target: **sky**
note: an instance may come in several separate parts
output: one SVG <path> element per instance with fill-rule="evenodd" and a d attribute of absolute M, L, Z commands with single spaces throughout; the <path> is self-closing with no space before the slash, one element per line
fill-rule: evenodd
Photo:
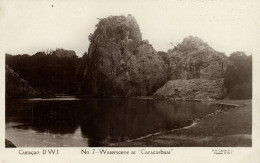
<path fill-rule="evenodd" d="M 87 52 L 90 43 L 88 39 L 89 34 L 94 32 L 95 26 L 99 20 L 96 18 L 104 18 L 113 15 L 126 15 L 130 14 L 135 17 L 140 27 L 143 38 L 148 40 L 157 51 L 166 51 L 172 47 L 171 43 L 176 44 L 181 43 L 184 38 L 191 35 L 199 37 L 206 42 L 217 51 L 223 52 L 228 55 L 233 52 L 238 51 L 243 51 L 249 54 L 256 54 L 260 53 L 259 39 L 260 33 L 260 2 L 256 0 L 231 0 L 227 1 L 215 0 L 147 0 L 140 1 L 134 0 L 102 0 L 89 0 L 85 1 L 77 0 L 72 1 L 64 0 L 37 0 L 33 1 L 29 0 L 14 0 L 10 1 L 4 0 L 0 0 L 0 36 L 1 48 L 5 53 L 16 54 L 27 54 L 32 55 L 39 51 L 43 51 L 50 49 L 63 48 L 69 50 L 74 50 L 78 56 L 82 56 L 84 52 Z"/>

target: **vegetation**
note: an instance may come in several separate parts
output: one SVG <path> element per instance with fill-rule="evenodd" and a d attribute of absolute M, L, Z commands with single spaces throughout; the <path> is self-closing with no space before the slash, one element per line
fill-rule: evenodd
<path fill-rule="evenodd" d="M 62 94 L 75 94 L 77 90 L 76 74 L 76 70 L 77 64 L 80 59 L 76 55 L 70 54 L 66 55 L 64 54 L 65 50 L 61 49 L 57 49 L 56 51 L 47 53 L 45 52 L 38 52 L 34 55 L 30 56 L 26 54 L 13 56 L 6 53 L 6 64 L 17 73 L 21 76 L 20 77 L 27 81 L 29 85 L 35 89 L 40 91 L 43 95 Z M 67 51 L 67 53 L 71 53 L 71 51 Z"/>
<path fill-rule="evenodd" d="M 28 85 L 28 82 L 23 79 L 15 72 L 7 66 L 5 67 L 6 75 L 6 98 L 28 98 L 41 96 L 39 95 L 41 94 Z"/>
<path fill-rule="evenodd" d="M 229 59 L 231 63 L 231 64 L 227 69 L 224 78 L 224 85 L 226 89 L 227 96 L 231 99 L 251 99 L 252 97 L 252 55 L 248 56 L 243 52 L 235 52 L 230 55 Z"/>

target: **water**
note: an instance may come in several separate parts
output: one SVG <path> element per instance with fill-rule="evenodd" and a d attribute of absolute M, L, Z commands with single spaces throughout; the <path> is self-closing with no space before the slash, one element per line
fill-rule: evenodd
<path fill-rule="evenodd" d="M 191 125 L 192 119 L 210 114 L 224 106 L 202 102 L 160 101 L 135 99 L 113 98 L 100 98 L 80 99 L 68 97 L 68 98 L 41 99 L 23 100 L 6 100 L 6 138 L 13 142 L 17 147 L 59 147 L 101 146 L 105 146 L 109 144 L 136 138 L 155 133 L 162 132 Z"/>

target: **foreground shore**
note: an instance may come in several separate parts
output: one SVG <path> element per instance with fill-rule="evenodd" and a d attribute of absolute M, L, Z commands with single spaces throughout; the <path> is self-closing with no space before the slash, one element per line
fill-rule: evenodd
<path fill-rule="evenodd" d="M 175 130 L 165 133 L 154 135 L 149 136 L 142 138 L 129 141 L 121 142 L 115 144 L 111 144 L 110 146 L 121 147 L 164 147 L 162 146 L 169 147 L 248 147 L 252 146 L 252 100 L 220 100 L 211 103 L 216 103 L 237 105 L 238 106 L 221 112 L 216 112 L 208 116 L 195 120 L 193 125 L 189 127 L 184 128 Z"/>

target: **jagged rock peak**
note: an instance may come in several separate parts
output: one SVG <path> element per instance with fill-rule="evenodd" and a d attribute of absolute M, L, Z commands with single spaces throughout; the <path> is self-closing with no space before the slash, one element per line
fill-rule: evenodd
<path fill-rule="evenodd" d="M 172 49 L 168 50 L 168 59 L 171 72 L 170 75 L 172 79 L 194 79 L 198 78 L 207 79 L 214 79 L 223 78 L 223 75 L 228 63 L 227 57 L 222 53 L 216 51 L 212 48 L 204 41 L 197 37 L 190 36 L 185 38 L 184 38 L 183 42 L 179 44 Z"/>
<path fill-rule="evenodd" d="M 120 15 L 122 16 L 110 16 L 106 18 L 98 19 L 100 20 L 96 27 L 94 34 L 90 34 L 89 39 L 91 42 L 100 45 L 110 42 L 111 43 L 120 46 L 127 46 L 128 44 L 129 49 L 134 49 L 141 43 L 142 39 L 142 35 L 140 31 L 139 25 L 134 17 L 130 15 L 126 16 Z"/>
<path fill-rule="evenodd" d="M 207 48 L 212 49 L 208 44 L 201 39 L 197 37 L 191 36 L 187 36 L 189 37 L 184 38 L 182 43 L 177 45 L 175 48 L 178 50 L 182 51 L 193 50 L 201 50 Z"/>

